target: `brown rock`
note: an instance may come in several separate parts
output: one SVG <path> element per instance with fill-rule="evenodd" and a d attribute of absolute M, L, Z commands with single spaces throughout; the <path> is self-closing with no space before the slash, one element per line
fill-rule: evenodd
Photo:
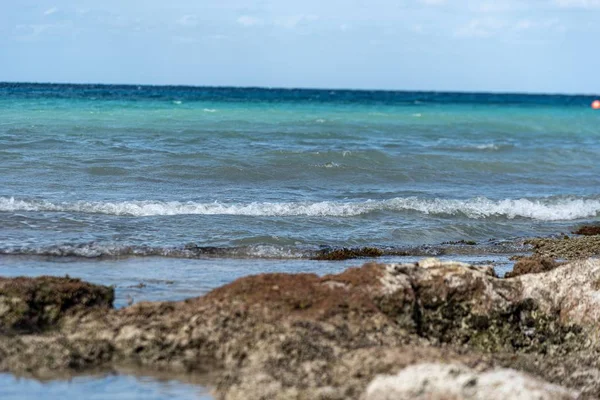
<path fill-rule="evenodd" d="M 509 278 L 518 276 L 526 274 L 546 272 L 552 270 L 556 268 L 561 264 L 547 257 L 538 257 L 534 256 L 532 257 L 524 257 L 519 259 L 514 265 L 512 271 L 508 272 L 505 276 L 505 278 Z"/>
<path fill-rule="evenodd" d="M 550 238 L 537 238 L 526 241 L 526 243 L 532 245 L 534 249 L 534 256 L 547 257 L 554 259 L 569 259 L 567 260 L 583 259 L 591 257 L 600 256 L 600 236 L 580 236 L 578 237 Z"/>
<path fill-rule="evenodd" d="M 489 369 L 497 365 L 521 369 L 552 382 L 582 390 L 585 396 L 600 395 L 600 370 L 594 333 L 600 319 L 600 297 L 593 282 L 600 280 L 600 261 L 577 262 L 535 275 L 524 275 L 509 279 L 496 279 L 490 268 L 426 258 L 415 264 L 367 264 L 360 268 L 351 268 L 340 274 L 321 277 L 310 274 L 265 274 L 243 278 L 215 290 L 205 296 L 180 302 L 140 303 L 121 310 L 101 308 L 93 301 L 80 301 L 80 307 L 66 307 L 56 323 L 44 325 L 56 328 L 51 332 L 16 336 L 0 333 L 0 371 L 49 377 L 61 371 L 82 372 L 91 368 L 134 365 L 161 370 L 201 373 L 212 372 L 216 397 L 227 399 L 358 399 L 373 378 L 379 374 L 396 374 L 404 367 L 421 362 L 456 362 L 471 368 Z M 41 310 L 55 302 L 55 297 L 41 296 L 34 310 Z M 68 293 L 72 281 L 62 280 L 56 290 Z M 39 298 L 25 291 L 10 298 Z"/>
<path fill-rule="evenodd" d="M 383 250 L 377 248 L 371 247 L 365 247 L 361 248 L 355 248 L 347 249 L 349 248 L 335 249 L 328 249 L 319 251 L 312 259 L 319 260 L 327 260 L 331 261 L 352 259 L 357 258 L 375 258 L 380 257 L 384 254 Z"/>
<path fill-rule="evenodd" d="M 43 331 L 54 326 L 65 314 L 97 307 L 104 308 L 112 308 L 114 297 L 114 289 L 90 284 L 77 279 L 42 276 L 37 278 L 0 278 L 0 333 L 17 332 L 27 333 Z"/>
<path fill-rule="evenodd" d="M 600 235 L 600 225 L 583 225 L 585 226 L 581 226 L 576 230 L 572 233 L 574 234 L 587 236 Z"/>

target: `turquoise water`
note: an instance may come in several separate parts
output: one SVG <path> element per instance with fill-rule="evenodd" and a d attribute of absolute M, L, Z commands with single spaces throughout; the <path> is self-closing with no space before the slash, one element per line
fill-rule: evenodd
<path fill-rule="evenodd" d="M 454 258 L 481 263 L 494 262 L 503 270 L 511 253 L 523 251 L 518 238 L 567 232 L 580 223 L 598 220 L 600 205 L 600 112 L 590 110 L 591 96 L 564 96 L 389 92 L 77 85 L 0 84 L 0 276 L 71 275 L 117 287 L 116 307 L 143 300 L 175 300 L 198 295 L 243 275 L 265 272 L 299 272 L 332 273 L 362 262 L 317 262 L 308 259 L 323 247 L 360 246 L 411 249 L 414 257 L 387 258 L 383 261 L 410 261 L 419 255 L 440 254 L 443 242 L 465 240 L 478 242 Z M 139 380 L 119 375 L 120 397 L 170 398 L 154 380 Z M 54 384 L 61 398 L 73 398 L 116 383 L 102 378 Z M 0 375 L 1 387 L 37 396 L 51 387 Z M 181 397 L 200 395 L 181 386 Z"/>
<path fill-rule="evenodd" d="M 190 243 L 224 248 L 225 255 L 264 257 L 297 257 L 323 246 L 387 246 L 433 244 L 451 240 L 481 240 L 553 233 L 597 217 L 600 206 L 600 130 L 600 113 L 590 109 L 591 97 L 494 95 L 329 91 L 214 89 L 145 87 L 5 85 L 0 89 L 0 252 L 7 254 L 40 254 L 92 256 L 137 254 L 187 256 L 177 250 Z"/>

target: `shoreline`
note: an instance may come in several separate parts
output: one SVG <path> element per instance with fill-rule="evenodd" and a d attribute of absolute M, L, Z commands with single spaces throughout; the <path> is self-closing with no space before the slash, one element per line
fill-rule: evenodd
<path fill-rule="evenodd" d="M 261 244 L 237 246 L 212 246 L 189 243 L 180 246 L 118 245 L 95 243 L 61 244 L 39 248 L 15 246 L 0 250 L 0 257 L 15 257 L 66 258 L 88 260 L 103 260 L 151 257 L 170 259 L 232 259 L 299 260 L 334 261 L 356 259 L 375 259 L 383 257 L 421 257 L 495 255 L 519 256 L 531 253 L 565 259 L 571 259 L 600 256 L 600 234 L 596 232 L 600 227 L 595 225 L 584 225 L 571 234 L 563 233 L 543 236 L 502 239 L 444 241 L 439 243 L 430 243 L 392 246 L 386 245 L 366 244 L 355 246 L 318 245 L 292 246 L 269 244 Z M 592 233 L 585 234 L 590 228 Z"/>
<path fill-rule="evenodd" d="M 217 399 L 259 398 L 268 390 L 270 398 L 368 398 L 367 388 L 378 375 L 393 375 L 421 362 L 455 364 L 465 374 L 488 372 L 508 367 L 539 383 L 539 379 L 567 387 L 563 393 L 583 392 L 583 399 L 600 395 L 600 383 L 578 384 L 571 370 L 584 374 L 597 370 L 590 357 L 599 350 L 597 322 L 580 308 L 595 306 L 596 281 L 600 282 L 600 260 L 588 260 L 556 265 L 536 274 L 527 273 L 511 278 L 496 278 L 491 267 L 428 259 L 416 263 L 394 264 L 368 264 L 333 275 L 295 274 L 262 274 L 245 277 L 213 290 L 203 296 L 176 302 L 145 302 L 121 309 L 112 308 L 114 289 L 67 278 L 9 278 L 0 281 L 0 317 L 6 329 L 0 335 L 0 370 L 22 376 L 50 377 L 55 372 L 80 375 L 97 368 L 115 371 L 127 364 L 129 372 L 171 370 L 201 378 L 205 372 L 215 373 L 207 382 Z M 582 255 L 581 248 L 593 249 L 600 239 L 592 235 L 571 238 L 533 239 L 532 247 L 538 259 L 548 254 L 562 254 L 564 259 Z M 53 285 L 50 293 L 65 295 L 40 298 L 35 294 L 48 293 L 47 284 Z M 88 302 L 71 301 L 74 294 Z M 578 282 L 575 294 L 569 285 Z M 563 308 L 571 301 L 575 307 Z"/>
<path fill-rule="evenodd" d="M 136 246 L 118 246 L 89 243 L 57 245 L 45 248 L 22 248 L 16 247 L 0 250 L 0 256 L 62 258 L 97 260 L 125 259 L 131 257 L 161 257 L 165 259 L 251 259 L 334 261 L 356 259 L 373 259 L 383 257 L 416 257 L 474 255 L 511 255 L 525 253 L 531 250 L 532 246 L 525 243 L 530 238 L 515 238 L 506 240 L 491 239 L 478 242 L 466 240 L 433 244 L 390 246 L 366 245 L 352 247 L 327 245 L 313 246 L 283 246 L 268 244 L 262 244 L 242 246 L 204 246 L 191 243 L 181 246 L 154 247 L 142 245 Z"/>

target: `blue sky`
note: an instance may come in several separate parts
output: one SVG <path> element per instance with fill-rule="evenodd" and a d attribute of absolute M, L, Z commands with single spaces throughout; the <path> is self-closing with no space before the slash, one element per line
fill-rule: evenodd
<path fill-rule="evenodd" d="M 346 88 L 373 88 L 378 89 L 600 93 L 600 0 L 396 0 L 345 1 L 339 0 L 167 0 L 6 0 L 0 6 L 0 81 L 77 82 Z"/>

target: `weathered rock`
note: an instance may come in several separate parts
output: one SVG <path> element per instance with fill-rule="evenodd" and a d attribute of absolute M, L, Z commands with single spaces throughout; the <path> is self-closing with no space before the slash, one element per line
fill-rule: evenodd
<path fill-rule="evenodd" d="M 513 279 L 518 279 L 522 286 L 521 298 L 529 298 L 537 304 L 541 312 L 550 315 L 557 315 L 561 324 L 575 324 L 586 328 L 589 333 L 596 332 L 600 327 L 600 260 L 590 259 L 570 263 L 543 274 L 525 275 Z M 596 340 L 596 336 L 587 334 L 588 340 Z"/>
<path fill-rule="evenodd" d="M 312 259 L 319 260 L 342 260 L 358 258 L 373 258 L 380 257 L 384 255 L 384 251 L 380 249 L 372 247 L 365 247 L 361 248 L 352 248 L 330 249 L 325 249 L 318 252 Z"/>
<path fill-rule="evenodd" d="M 581 236 L 579 237 L 549 238 L 537 238 L 526 241 L 526 243 L 532 245 L 534 249 L 534 255 L 544 257 L 555 259 L 566 259 L 568 260 L 583 259 L 600 256 L 600 236 Z"/>
<path fill-rule="evenodd" d="M 585 225 L 579 227 L 572 233 L 579 235 L 591 236 L 596 235 L 600 235 L 600 225 Z"/>
<path fill-rule="evenodd" d="M 531 257 L 523 257 L 519 259 L 514 265 L 512 271 L 508 272 L 505 276 L 505 278 L 509 278 L 518 276 L 526 274 L 546 272 L 554 269 L 561 265 L 561 264 L 548 257 L 539 257 L 533 256 Z"/>
<path fill-rule="evenodd" d="M 362 400 L 447 400 L 451 399 L 460 400 L 504 400 L 508 399 L 517 400 L 560 400 L 575 399 L 579 397 L 579 392 L 548 383 L 525 374 L 509 369 L 496 369 L 483 372 L 478 372 L 457 364 L 419 364 L 407 367 L 395 376 L 380 376 L 374 379 L 368 386 Z"/>
<path fill-rule="evenodd" d="M 594 333 L 598 323 L 599 297 L 600 261 L 575 262 L 544 273 L 501 279 L 494 276 L 492 268 L 427 259 L 415 264 L 367 264 L 360 268 L 351 268 L 340 274 L 321 277 L 313 274 L 268 274 L 246 277 L 214 290 L 205 296 L 180 302 L 142 303 L 120 310 L 101 308 L 89 301 L 45 323 L 50 332 L 17 336 L 0 334 L 0 371 L 41 376 L 118 365 L 137 365 L 149 368 L 198 373 L 212 372 L 217 397 L 225 399 L 358 399 L 370 381 L 379 374 L 394 374 L 406 366 L 421 362 L 456 362 L 472 368 L 513 367 L 546 379 L 551 382 L 582 390 L 585 397 L 600 395 L 600 370 Z"/>
<path fill-rule="evenodd" d="M 57 324 L 66 314 L 98 307 L 103 308 L 112 308 L 114 297 L 114 289 L 90 284 L 77 279 L 42 276 L 37 278 L 0 278 L 0 333 L 18 332 L 23 333 L 38 332 Z"/>

